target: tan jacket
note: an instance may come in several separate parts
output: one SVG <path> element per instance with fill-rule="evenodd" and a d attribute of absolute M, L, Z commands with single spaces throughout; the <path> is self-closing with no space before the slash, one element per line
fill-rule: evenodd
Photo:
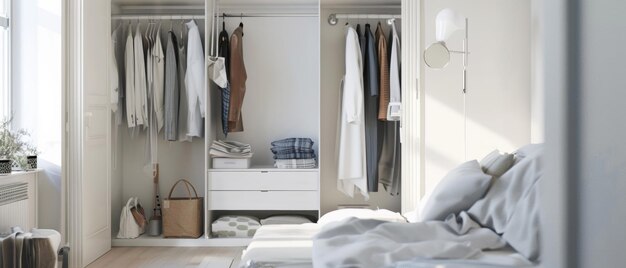
<path fill-rule="evenodd" d="M 390 85 L 389 64 L 387 52 L 387 43 L 385 35 L 380 23 L 378 24 L 375 35 L 377 45 L 378 59 L 380 75 L 379 84 L 380 82 L 379 93 L 379 106 L 378 119 L 382 121 L 387 121 L 387 111 L 390 100 Z"/>
<path fill-rule="evenodd" d="M 239 27 L 233 31 L 230 40 L 230 84 L 231 86 L 229 106 L 228 124 L 229 132 L 239 132 L 243 131 L 243 125 L 241 109 L 242 109 L 246 86 L 247 74 L 244 62 L 242 36 L 243 38 L 243 29 Z"/>

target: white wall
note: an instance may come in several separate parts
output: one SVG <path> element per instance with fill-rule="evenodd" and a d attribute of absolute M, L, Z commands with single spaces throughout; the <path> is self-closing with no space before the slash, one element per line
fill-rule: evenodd
<path fill-rule="evenodd" d="M 350 198 L 337 190 L 337 174 L 336 147 L 337 124 L 339 115 L 340 87 L 340 82 L 345 72 L 345 34 L 344 21 L 340 21 L 337 25 L 330 25 L 326 20 L 331 13 L 344 13 L 365 12 L 372 13 L 371 10 L 362 11 L 357 9 L 343 10 L 332 10 L 323 8 L 321 12 L 321 100 L 321 138 L 322 142 L 321 155 L 321 198 L 322 214 L 336 209 L 338 205 L 363 204 L 369 205 L 373 208 L 383 208 L 395 211 L 400 211 L 400 196 L 390 196 L 381 186 L 378 193 L 370 193 L 370 198 L 367 202 L 361 195 Z M 372 25 L 374 31 L 378 20 L 356 20 L 351 22 L 364 24 L 368 22 Z M 395 14 L 399 14 L 401 10 L 386 10 Z M 387 34 L 389 34 L 388 26 L 383 22 Z M 400 29 L 400 22 L 395 25 Z"/>
<path fill-rule="evenodd" d="M 424 4 L 424 48 L 434 42 L 435 16 L 442 8 L 450 8 L 469 18 L 469 48 L 470 52 L 467 71 L 467 88 L 466 102 L 467 126 L 467 160 L 480 159 L 494 149 L 509 152 L 530 142 L 530 41 L 530 1 L 508 0 L 426 0 Z M 426 193 L 431 191 L 439 180 L 451 169 L 465 160 L 462 79 L 462 56 L 453 53 L 450 64 L 440 71 L 425 67 L 424 147 L 423 151 Z M 463 33 L 459 31 L 447 43 L 451 50 L 461 50 Z"/>
<path fill-rule="evenodd" d="M 531 26 L 530 30 L 531 36 L 530 40 L 531 42 L 531 86 L 531 143 L 540 143 L 544 142 L 545 121 L 544 98 L 544 59 L 543 55 L 544 51 L 543 45 L 544 45 L 543 33 L 544 25 L 543 26 L 544 13 L 541 0 L 531 0 L 531 16 L 530 20 Z"/>
<path fill-rule="evenodd" d="M 32 134 L 35 142 L 41 152 L 38 158 L 39 167 L 44 170 L 39 177 L 39 227 L 61 230 L 61 193 L 62 133 L 62 37 L 61 33 L 62 25 L 62 0 L 13 0 L 13 5 L 11 26 L 12 30 L 12 101 L 15 127 L 28 129 Z"/>

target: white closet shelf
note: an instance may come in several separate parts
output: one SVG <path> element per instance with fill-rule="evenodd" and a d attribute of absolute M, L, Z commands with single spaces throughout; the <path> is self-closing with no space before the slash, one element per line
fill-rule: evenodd
<path fill-rule="evenodd" d="M 278 168 L 271 166 L 252 166 L 252 167 L 244 169 L 217 169 L 209 168 L 208 171 L 211 172 L 261 172 L 265 171 L 278 172 L 304 172 L 319 171 L 319 167 L 314 168 L 300 169 L 292 169 Z"/>
<path fill-rule="evenodd" d="M 206 238 L 203 236 L 197 239 L 189 238 L 165 238 L 161 236 L 157 237 L 153 237 L 145 234 L 135 239 L 119 239 L 114 236 L 112 239 L 112 246 L 117 247 L 238 247 L 247 246 L 250 242 L 252 238 Z"/>

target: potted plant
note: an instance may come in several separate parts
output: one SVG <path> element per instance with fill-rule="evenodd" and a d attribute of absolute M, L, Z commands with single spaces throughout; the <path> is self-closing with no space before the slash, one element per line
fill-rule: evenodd
<path fill-rule="evenodd" d="M 10 120 L 6 120 L 1 122 L 0 129 L 0 174 L 11 173 L 12 167 L 12 159 L 14 159 L 17 153 L 20 149 L 17 145 L 15 140 L 15 136 L 11 130 L 10 132 L 9 126 Z"/>
<path fill-rule="evenodd" d="M 24 162 L 20 165 L 22 169 L 29 170 L 33 170 L 37 169 L 37 156 L 39 153 L 36 147 L 31 144 L 26 143 L 22 151 L 22 157 Z"/>
<path fill-rule="evenodd" d="M 26 140 L 30 135 L 27 131 L 22 129 L 14 131 L 10 129 L 10 125 L 11 119 L 6 119 L 0 123 L 0 174 L 4 174 L 11 173 L 14 165 L 24 170 L 32 169 L 36 168 L 36 159 L 37 151 L 36 147 L 30 144 Z"/>

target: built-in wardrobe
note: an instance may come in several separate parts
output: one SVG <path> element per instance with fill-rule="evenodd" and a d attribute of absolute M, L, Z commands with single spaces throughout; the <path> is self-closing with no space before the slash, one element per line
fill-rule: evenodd
<path fill-rule="evenodd" d="M 157 134 L 157 143 L 151 145 L 155 157 L 147 158 L 148 131 L 135 133 L 124 125 L 113 126 L 112 204 L 111 215 L 113 237 L 116 233 L 120 211 L 128 197 L 138 197 L 148 215 L 152 212 L 154 195 L 151 163 L 158 163 L 159 179 L 159 193 L 162 201 L 168 197 L 170 189 L 178 179 L 187 179 L 196 189 L 199 196 L 204 197 L 204 235 L 198 239 L 183 239 L 152 237 L 144 235 L 134 239 L 113 239 L 112 246 L 175 246 L 224 246 L 245 245 L 248 240 L 233 238 L 212 238 L 210 227 L 212 221 L 223 215 L 249 215 L 261 218 L 277 214 L 292 214 L 305 215 L 315 221 L 320 215 L 319 168 L 297 169 L 274 168 L 270 142 L 291 137 L 305 137 L 313 139 L 315 152 L 319 152 L 320 137 L 319 48 L 319 11 L 317 3 L 298 5 L 245 5 L 223 1 L 225 3 L 200 2 L 196 5 L 169 5 L 162 2 L 135 4 L 114 0 L 111 11 L 111 30 L 130 27 L 135 32 L 139 23 L 141 32 L 150 32 L 160 28 L 162 37 L 173 31 L 181 48 L 186 44 L 186 22 L 195 21 L 199 29 L 206 59 L 216 54 L 218 44 L 213 43 L 212 28 L 214 21 L 217 33 L 226 30 L 230 35 L 241 23 L 243 27 L 243 53 L 247 76 L 245 96 L 242 111 L 243 131 L 224 134 L 222 130 L 222 91 L 207 75 L 205 85 L 206 97 L 203 136 L 190 139 L 179 131 L 177 141 L 166 140 L 162 131 Z M 214 169 L 208 153 L 212 140 L 228 139 L 250 144 L 252 148 L 251 167 L 246 169 Z M 188 196 L 184 186 L 173 190 L 172 197 Z"/>
<path fill-rule="evenodd" d="M 71 39 L 67 51 L 81 51 L 68 58 L 83 70 L 67 78 L 71 88 L 86 88 L 68 97 L 70 115 L 79 114 L 74 120 L 85 125 L 69 125 L 68 138 L 80 137 L 82 146 L 69 149 L 81 169 L 69 169 L 69 175 L 83 178 L 80 184 L 70 184 L 70 200 L 67 209 L 78 211 L 81 219 L 70 216 L 68 226 L 80 235 L 70 236 L 70 242 L 81 247 L 77 253 L 84 267 L 113 246 L 245 246 L 249 240 L 240 238 L 216 238 L 211 236 L 211 222 L 223 215 L 252 215 L 260 218 L 280 214 L 304 215 L 314 221 L 327 212 L 342 207 L 386 208 L 395 211 L 411 211 L 419 197 L 419 165 L 402 165 L 402 194 L 391 195 L 382 187 L 368 199 L 358 196 L 350 199 L 337 189 L 337 158 L 336 154 L 341 82 L 345 69 L 346 22 L 352 25 L 369 23 L 374 27 L 380 22 L 387 36 L 392 22 L 400 32 L 402 48 L 418 47 L 419 33 L 419 7 L 411 1 L 382 1 L 368 5 L 357 4 L 353 1 L 267 1 L 254 5 L 247 1 L 160 1 L 106 0 L 67 6 L 69 10 L 84 16 L 70 19 L 68 29 L 81 37 L 84 43 Z M 167 141 L 161 130 L 151 144 L 147 130 L 131 130 L 111 112 L 110 94 L 111 86 L 110 67 L 116 51 L 108 46 L 120 41 L 113 37 L 114 31 L 123 29 L 122 40 L 126 40 L 129 27 L 134 33 L 138 26 L 142 33 L 160 31 L 163 47 L 169 30 L 179 37 L 188 21 L 194 21 L 200 32 L 205 60 L 212 56 L 212 28 L 225 29 L 230 33 L 243 23 L 244 58 L 248 79 L 242 111 L 244 131 L 224 134 L 222 130 L 222 91 L 205 75 L 205 112 L 202 137 L 195 137 L 190 141 Z M 144 235 L 134 239 L 116 239 L 122 208 L 130 197 L 138 197 L 148 217 L 152 215 L 154 198 L 153 167 L 158 164 L 159 192 L 161 202 L 168 197 L 171 188 L 178 179 L 188 179 L 204 200 L 203 221 L 204 235 L 197 239 L 167 238 Z M 402 53 L 402 98 L 413 101 L 403 102 L 400 126 L 403 161 L 417 161 L 419 114 L 417 103 L 419 66 L 416 49 L 404 49 Z M 291 137 L 305 137 L 313 139 L 318 167 L 303 169 L 281 169 L 273 167 L 273 158 L 270 149 L 272 141 Z M 214 169 L 208 148 L 215 139 L 235 140 L 249 144 L 254 152 L 249 169 Z M 180 187 L 171 193 L 173 197 L 187 196 L 186 188 Z M 415 16 L 407 20 L 403 14 L 409 8 Z"/>

